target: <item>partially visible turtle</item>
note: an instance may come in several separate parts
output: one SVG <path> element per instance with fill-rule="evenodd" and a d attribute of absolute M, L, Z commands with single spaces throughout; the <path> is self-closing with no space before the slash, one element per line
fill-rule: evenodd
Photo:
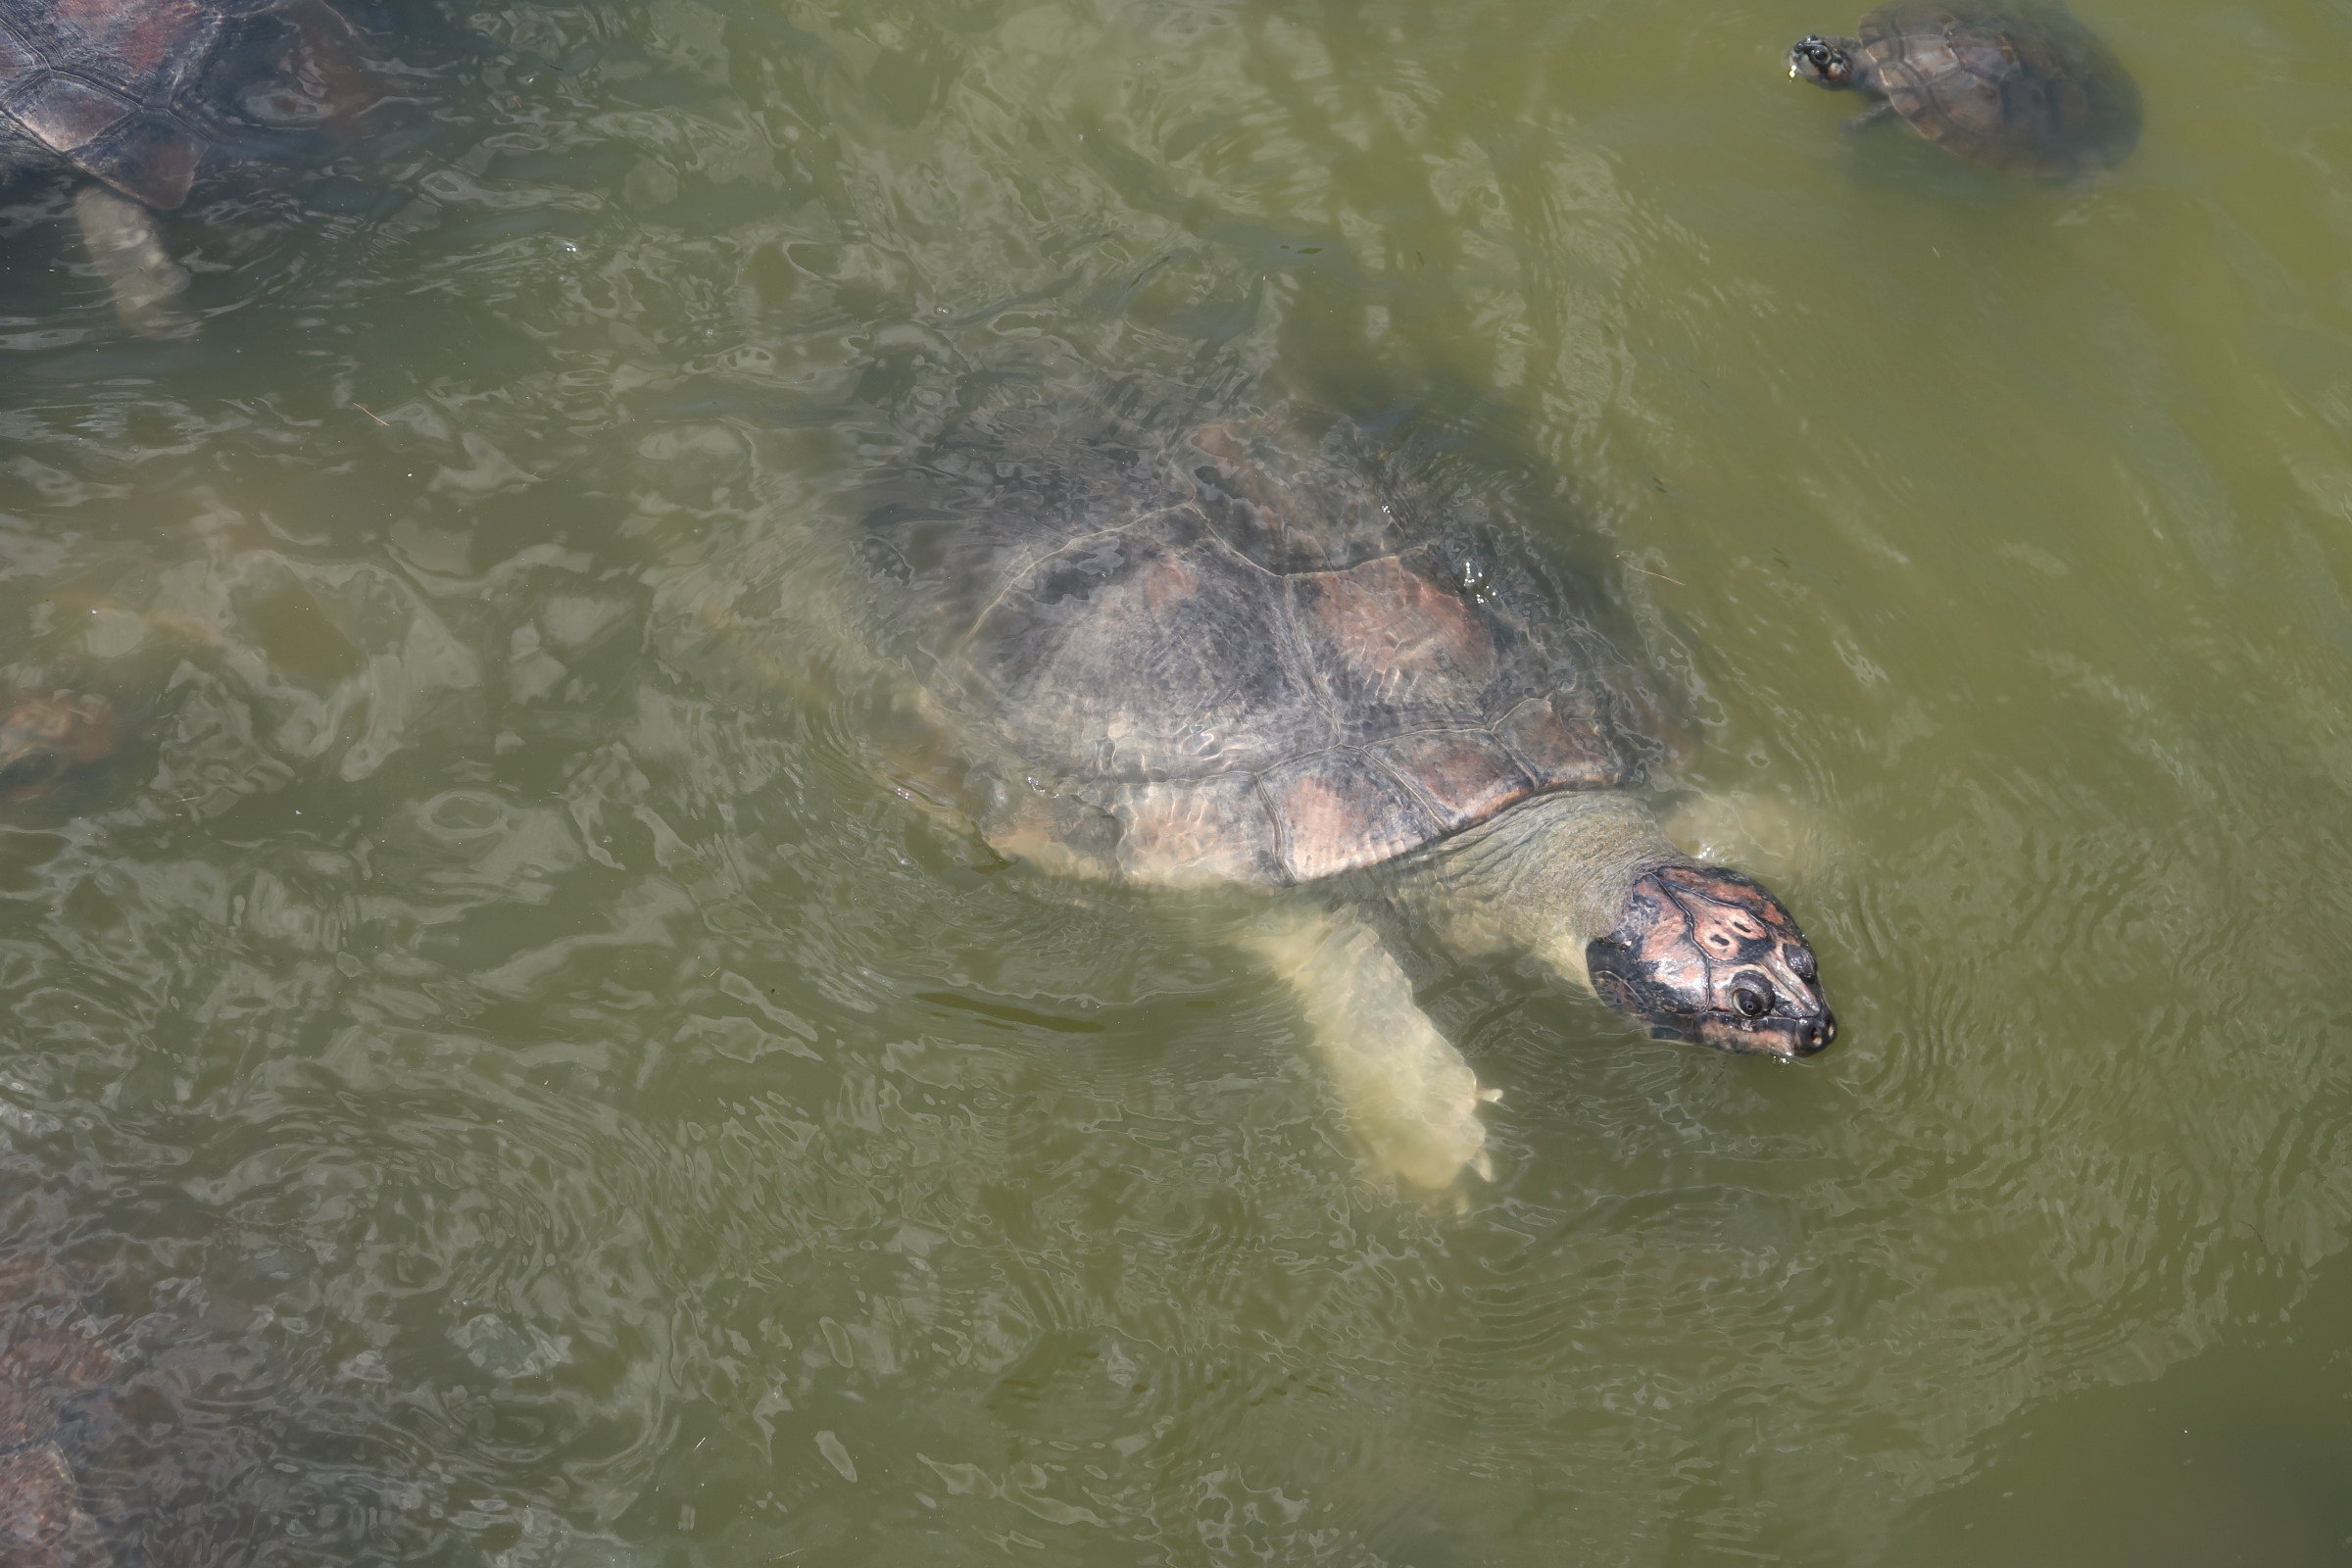
<path fill-rule="evenodd" d="M 1165 888 L 1239 887 L 1283 895 L 1244 919 L 1240 937 L 1291 982 L 1362 1137 L 1381 1165 L 1433 1188 L 1485 1161 L 1476 1077 L 1422 1010 L 1372 908 L 1401 906 L 1453 956 L 1524 953 L 1662 1036 L 1788 1060 L 1820 1052 L 1836 1035 L 1811 950 L 1782 902 L 1741 872 L 1693 862 L 1663 836 L 1638 789 L 1647 747 L 1612 685 L 1616 657 L 1543 567 L 1516 568 L 1508 538 L 1486 550 L 1461 517 L 1420 515 L 1333 441 L 1298 455 L 1268 429 L 1204 428 L 1163 459 L 1114 444 L 948 453 L 871 514 L 860 545 L 878 613 L 842 657 L 913 677 L 899 710 L 936 739 L 905 753 L 940 758 L 916 790 L 964 803 L 999 853 L 1105 881 Z M 741 557 L 728 559 L 726 604 L 750 606 L 728 632 L 797 651 L 840 612 L 794 567 L 761 588 L 803 608 L 764 625 Z"/>
<path fill-rule="evenodd" d="M 113 706 L 103 697 L 91 693 L 58 690 L 44 693 L 0 692 L 0 802 L 20 804 L 41 798 L 113 756 L 121 739 L 121 727 Z"/>
<path fill-rule="evenodd" d="M 122 1368 L 115 1352 L 90 1333 L 69 1284 L 38 1254 L 22 1253 L 0 1261 L 0 1562 L 15 1568 L 105 1568 L 111 1560 L 92 1519 L 81 1505 L 80 1487 L 56 1440 L 62 1401 L 111 1382 Z"/>
<path fill-rule="evenodd" d="M 2142 122 L 2137 85 L 2105 44 L 2057 3 L 2008 8 L 1983 4 L 1944 5 L 1929 0 L 1896 0 L 1864 16 L 1857 38 L 1807 36 L 1789 50 L 1789 74 L 1831 89 L 1850 88 L 1881 101 L 1847 122 L 1850 129 L 1898 115 L 1923 135 L 1964 159 L 2055 180 L 2082 177 L 2121 161 L 2134 147 Z"/>
<path fill-rule="evenodd" d="M 176 335 L 193 326 L 179 303 L 189 281 L 165 245 L 154 216 L 184 204 L 206 151 L 226 139 L 250 143 L 256 131 L 287 131 L 345 122 L 371 101 L 349 27 L 322 0 L 0 0 L 0 181 L 66 168 L 93 180 L 74 193 L 75 215 L 92 261 L 110 285 L 123 322 L 145 335 Z"/>

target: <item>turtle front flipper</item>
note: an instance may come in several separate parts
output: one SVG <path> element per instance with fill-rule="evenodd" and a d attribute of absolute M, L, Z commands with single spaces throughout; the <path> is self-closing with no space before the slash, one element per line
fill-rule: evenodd
<path fill-rule="evenodd" d="M 1487 1175 L 1491 1167 L 1477 1106 L 1495 1096 L 1481 1090 L 1470 1067 L 1416 1004 L 1406 975 L 1375 932 L 1359 916 L 1293 906 L 1271 916 L 1245 940 L 1298 995 L 1315 1046 L 1329 1067 L 1352 1127 L 1374 1166 L 1426 1189 L 1451 1186 L 1466 1166 Z"/>
<path fill-rule="evenodd" d="M 74 212 L 90 260 L 111 289 L 120 318 L 127 328 L 143 337 L 164 338 L 188 335 L 197 324 L 182 301 L 189 282 L 187 272 L 172 261 L 164 244 L 154 212 L 109 187 L 87 184 L 75 194 Z"/>

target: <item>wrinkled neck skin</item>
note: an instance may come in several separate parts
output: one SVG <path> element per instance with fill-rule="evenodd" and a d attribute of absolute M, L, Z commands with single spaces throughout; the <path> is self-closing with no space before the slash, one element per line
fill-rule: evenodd
<path fill-rule="evenodd" d="M 1533 953 L 1562 977 L 1591 990 L 1585 956 L 1588 945 L 1617 928 L 1634 881 L 1655 867 L 1694 863 L 1665 839 L 1648 805 L 1634 796 L 1614 791 L 1553 793 L 1525 802 L 1471 830 L 1433 846 L 1399 867 L 1390 896 L 1458 957 L 1478 957 L 1513 952 Z"/>

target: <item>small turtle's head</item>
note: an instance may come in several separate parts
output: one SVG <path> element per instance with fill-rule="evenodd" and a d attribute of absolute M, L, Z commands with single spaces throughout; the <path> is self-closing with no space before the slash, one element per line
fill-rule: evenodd
<path fill-rule="evenodd" d="M 1790 77 L 1812 82 L 1825 88 L 1837 89 L 1856 85 L 1856 58 L 1860 52 L 1859 40 L 1809 34 L 1791 47 L 1788 59 Z"/>
<path fill-rule="evenodd" d="M 1824 999 L 1814 956 L 1785 905 L 1748 876 L 1720 866 L 1665 865 L 1648 870 L 1634 880 L 1612 932 L 1588 944 L 1587 972 L 1599 999 L 1649 1027 L 1654 1037 L 1690 1041 L 1732 1052 L 1793 1059 L 1821 1052 L 1836 1037 L 1836 1022 Z"/>
<path fill-rule="evenodd" d="M 0 800 L 22 803 L 46 795 L 68 777 L 113 754 L 121 734 L 114 709 L 105 699 L 91 694 L 61 691 L 49 695 L 0 694 Z"/>

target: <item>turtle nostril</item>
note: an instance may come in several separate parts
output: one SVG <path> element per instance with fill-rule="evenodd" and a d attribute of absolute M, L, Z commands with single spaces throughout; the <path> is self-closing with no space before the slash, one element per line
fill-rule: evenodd
<path fill-rule="evenodd" d="M 1836 1029 L 1834 1018 L 1825 1012 L 1822 1018 L 1805 1025 L 1798 1032 L 1799 1053 L 1803 1054 L 1815 1054 L 1826 1048 L 1835 1037 Z"/>

